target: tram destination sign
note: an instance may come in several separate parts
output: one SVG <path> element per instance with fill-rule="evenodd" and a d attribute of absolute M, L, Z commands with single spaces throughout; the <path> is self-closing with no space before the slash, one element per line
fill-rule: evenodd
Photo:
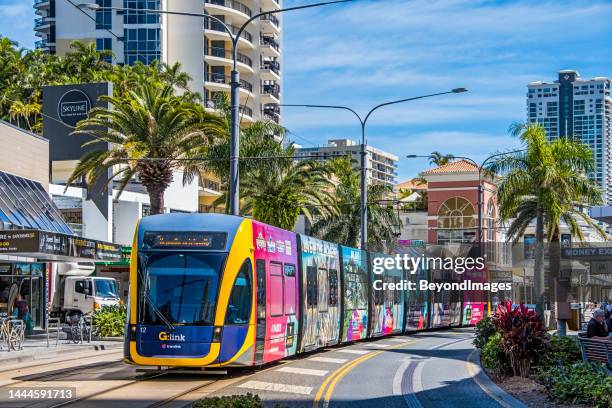
<path fill-rule="evenodd" d="M 173 231 L 169 232 L 159 231 L 148 231 L 144 233 L 143 242 L 143 249 L 188 249 L 223 250 L 225 247 L 227 234 L 224 232 L 211 232 L 189 231 Z"/>
<path fill-rule="evenodd" d="M 563 258 L 587 259 L 598 258 L 612 258 L 612 247 L 566 247 L 561 249 Z"/>
<path fill-rule="evenodd" d="M 116 261 L 121 260 L 121 246 L 110 243 L 105 243 L 76 236 L 36 230 L 12 230 L 8 231 L 0 231 L 0 254 L 17 254 L 45 259 L 52 256 L 89 259 L 93 260 Z"/>

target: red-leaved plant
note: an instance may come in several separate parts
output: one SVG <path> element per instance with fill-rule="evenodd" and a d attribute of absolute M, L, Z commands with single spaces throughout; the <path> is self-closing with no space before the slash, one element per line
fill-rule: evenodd
<path fill-rule="evenodd" d="M 542 324 L 540 317 L 535 311 L 528 309 L 523 303 L 513 308 L 512 301 L 505 301 L 498 305 L 497 309 L 493 317 L 493 323 L 502 336 L 501 346 L 504 352 L 508 357 L 514 374 L 523 377 L 529 377 L 532 362 L 547 348 L 548 342 L 548 335 Z"/>

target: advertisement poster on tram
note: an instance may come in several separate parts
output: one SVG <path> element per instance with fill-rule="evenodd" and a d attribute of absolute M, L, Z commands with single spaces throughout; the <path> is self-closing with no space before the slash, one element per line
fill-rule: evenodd
<path fill-rule="evenodd" d="M 265 276 L 258 276 L 257 283 L 265 286 L 265 290 L 258 288 L 258 295 L 264 293 L 267 300 L 267 309 L 265 313 L 265 344 L 263 358 L 264 362 L 273 361 L 296 353 L 298 334 L 298 300 L 297 251 L 296 234 L 258 222 L 253 221 L 253 235 L 255 251 L 256 273 L 262 273 L 261 266 L 265 262 Z"/>

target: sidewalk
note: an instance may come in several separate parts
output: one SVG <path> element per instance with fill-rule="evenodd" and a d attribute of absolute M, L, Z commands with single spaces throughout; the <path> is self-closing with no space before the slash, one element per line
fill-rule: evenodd
<path fill-rule="evenodd" d="M 47 347 L 47 342 L 46 335 L 35 335 L 25 339 L 22 350 L 14 351 L 15 350 L 8 351 L 5 344 L 2 344 L 2 349 L 0 349 L 0 366 L 9 364 L 51 359 L 70 354 L 85 354 L 89 353 L 93 354 L 100 351 L 115 349 L 120 350 L 123 346 L 123 341 L 114 341 L 94 340 L 90 343 L 76 344 L 62 336 L 56 346 L 56 342 L 55 337 L 50 336 L 49 341 L 49 347 Z"/>

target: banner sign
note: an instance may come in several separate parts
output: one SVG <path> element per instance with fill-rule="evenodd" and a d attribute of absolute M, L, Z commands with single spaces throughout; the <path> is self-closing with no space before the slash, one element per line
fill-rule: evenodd
<path fill-rule="evenodd" d="M 36 230 L 10 230 L 6 231 L 0 231 L 0 254 L 31 254 L 52 255 L 106 261 L 117 261 L 121 260 L 121 246 L 117 245 L 75 236 Z"/>

